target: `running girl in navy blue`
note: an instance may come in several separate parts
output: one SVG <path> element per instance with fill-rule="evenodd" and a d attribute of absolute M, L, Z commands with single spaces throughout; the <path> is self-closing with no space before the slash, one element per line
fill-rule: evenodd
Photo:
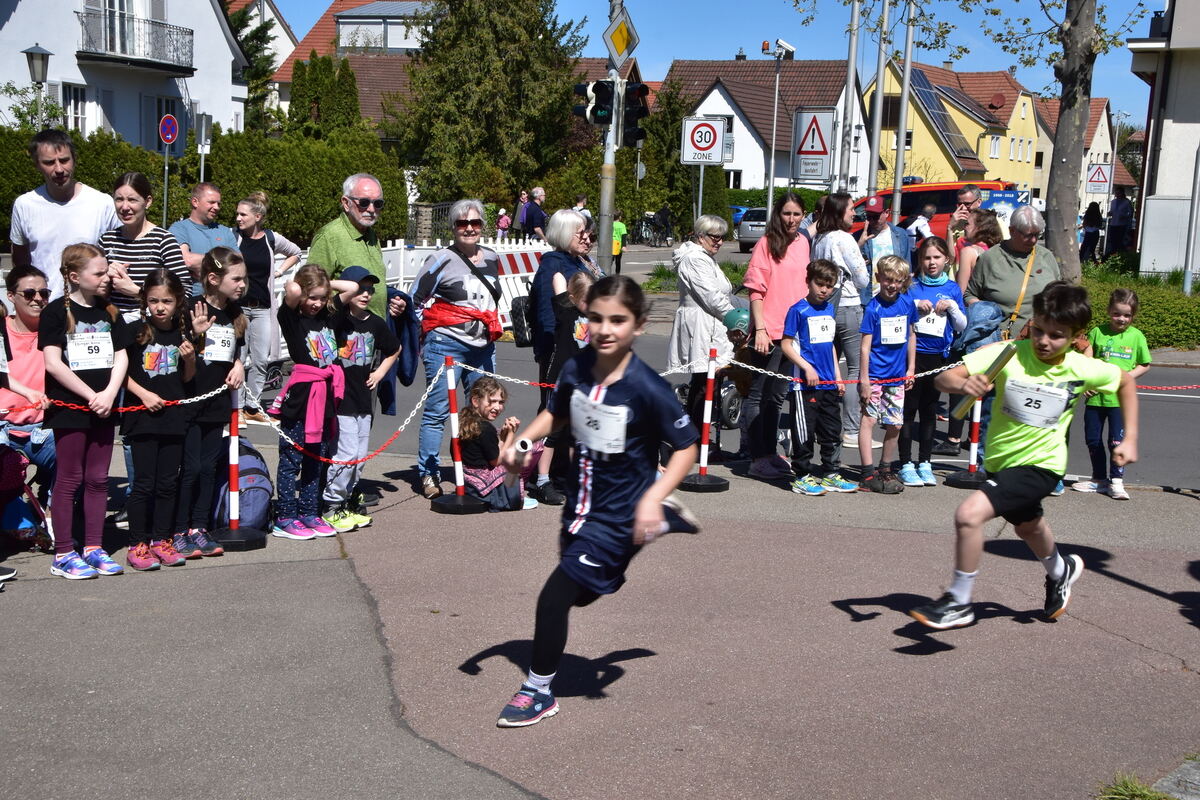
<path fill-rule="evenodd" d="M 547 409 L 517 436 L 517 444 L 505 450 L 503 461 L 513 472 L 520 469 L 528 443 L 568 425 L 576 441 L 576 458 L 570 474 L 560 536 L 560 562 L 543 587 L 537 605 L 532 662 L 525 682 L 502 711 L 496 724 L 501 727 L 524 727 L 558 712 L 558 705 L 549 688 L 566 645 L 570 608 L 590 604 L 604 594 L 615 593 L 625 581 L 624 572 L 639 549 L 660 534 L 672 531 L 698 532 L 693 516 L 669 496 L 695 462 L 698 434 L 667 383 L 632 352 L 633 341 L 642 333 L 646 318 L 646 302 L 640 287 L 629 277 L 611 275 L 589 289 L 587 315 L 591 345 L 565 364 Z M 661 476 L 656 469 L 661 443 L 674 450 Z"/>
<path fill-rule="evenodd" d="M 240 357 L 249 320 L 239 305 L 248 284 L 247 269 L 240 253 L 225 247 L 215 247 L 203 256 L 200 281 L 204 295 L 189 309 L 190 321 L 198 352 L 192 396 L 206 395 L 224 385 L 236 390 L 244 384 L 244 369 Z M 227 391 L 190 406 L 190 421 L 186 436 L 173 541 L 176 549 L 187 558 L 223 555 L 223 547 L 209 535 L 207 530 L 212 512 L 218 472 L 227 468 L 222 453 L 225 426 L 231 418 L 231 398 Z"/>
<path fill-rule="evenodd" d="M 43 351 L 46 373 L 46 396 L 51 400 L 83 406 L 85 411 L 56 404 L 46 410 L 44 426 L 54 431 L 58 461 L 51 508 L 56 554 L 50 568 L 51 574 L 70 579 L 83 579 L 123 573 L 123 569 L 102 548 L 104 517 L 108 497 L 107 484 L 116 424 L 112 412 L 128 366 L 128 328 L 115 307 L 108 302 L 110 282 L 107 259 L 98 247 L 81 242 L 64 248 L 62 256 L 62 275 L 69 294 L 50 303 L 42 313 L 38 334 L 38 347 Z M 74 497 L 83 486 L 84 549 L 82 557 L 76 552 L 73 537 Z"/>
<path fill-rule="evenodd" d="M 184 399 L 186 382 L 193 380 L 196 368 L 196 351 L 185 330 L 184 291 L 181 280 L 165 268 L 155 268 L 145 277 L 141 292 L 141 321 L 133 324 L 134 340 L 128 349 L 129 367 L 126 383 L 127 396 L 135 397 L 145 410 L 123 414 L 121 433 L 130 447 L 134 467 L 132 488 L 127 506 L 130 542 L 127 555 L 128 565 L 136 570 L 157 570 L 161 566 L 180 566 L 186 560 L 174 547 L 172 529 L 175 519 L 175 498 L 182 459 L 189 408 L 181 405 L 166 405 L 165 401 Z"/>

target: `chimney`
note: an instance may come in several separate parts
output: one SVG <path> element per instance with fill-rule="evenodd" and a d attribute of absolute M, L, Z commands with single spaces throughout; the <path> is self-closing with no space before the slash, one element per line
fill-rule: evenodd
<path fill-rule="evenodd" d="M 953 71 L 953 66 L 954 66 L 953 62 L 949 60 L 945 60 L 943 63 L 943 69 L 949 71 Z"/>
<path fill-rule="evenodd" d="M 744 51 L 744 48 L 739 47 L 738 51 L 735 55 L 734 59 L 738 61 L 744 61 L 748 58 Z"/>

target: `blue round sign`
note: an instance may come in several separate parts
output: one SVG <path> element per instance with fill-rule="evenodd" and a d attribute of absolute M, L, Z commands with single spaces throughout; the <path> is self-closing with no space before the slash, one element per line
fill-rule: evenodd
<path fill-rule="evenodd" d="M 179 126 L 175 117 L 170 114 L 165 114 L 160 121 L 158 129 L 161 141 L 165 144 L 171 144 L 178 138 L 179 132 Z"/>

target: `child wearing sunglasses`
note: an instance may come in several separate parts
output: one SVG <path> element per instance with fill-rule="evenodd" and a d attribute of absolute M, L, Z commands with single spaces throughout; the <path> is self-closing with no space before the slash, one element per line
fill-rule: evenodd
<path fill-rule="evenodd" d="M 336 451 L 328 470 L 323 495 L 325 521 L 338 532 L 347 532 L 370 525 L 372 521 L 363 508 L 352 504 L 351 500 L 362 471 L 362 463 L 351 463 L 365 458 L 368 453 L 373 407 L 373 392 L 399 357 L 400 345 L 384 319 L 370 311 L 368 307 L 380 281 L 362 266 L 352 266 L 343 270 L 339 279 L 332 282 L 332 288 L 337 294 L 333 326 L 338 348 L 337 357 L 344 374 L 344 395 L 337 409 L 337 438 Z M 377 354 L 381 357 L 376 365 Z"/>

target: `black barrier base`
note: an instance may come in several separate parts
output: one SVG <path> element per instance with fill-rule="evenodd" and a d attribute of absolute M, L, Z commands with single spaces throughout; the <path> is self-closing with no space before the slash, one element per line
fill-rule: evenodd
<path fill-rule="evenodd" d="M 956 471 L 947 475 L 944 481 L 945 485 L 952 487 L 971 490 L 978 489 L 987 479 L 987 475 L 985 471 L 981 469 L 973 473 L 967 470 Z"/>
<path fill-rule="evenodd" d="M 456 494 L 446 494 L 431 500 L 431 510 L 437 513 L 457 515 L 487 513 L 490 507 L 485 501 L 466 495 L 460 496 Z"/>
<path fill-rule="evenodd" d="M 710 493 L 723 492 L 729 490 L 729 481 L 722 477 L 711 475 L 702 475 L 698 473 L 693 473 L 683 478 L 678 487 L 682 491 L 701 493 Z"/>
<path fill-rule="evenodd" d="M 238 529 L 222 528 L 210 531 L 210 536 L 218 542 L 226 551 L 245 551 L 266 548 L 268 535 L 266 531 L 250 528 L 239 527 Z"/>

